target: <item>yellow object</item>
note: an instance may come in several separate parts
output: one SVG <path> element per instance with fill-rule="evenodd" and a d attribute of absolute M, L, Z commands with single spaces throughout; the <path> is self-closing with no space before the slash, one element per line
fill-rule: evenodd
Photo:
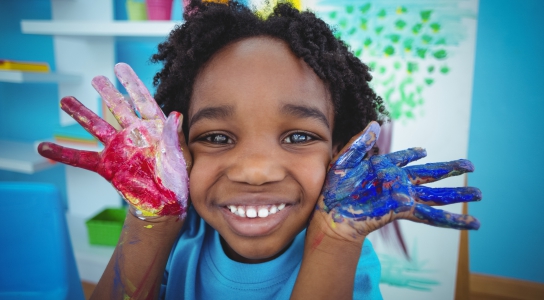
<path fill-rule="evenodd" d="M 54 138 L 55 142 L 60 143 L 70 144 L 77 145 L 97 146 L 99 145 L 97 140 L 89 140 L 60 136 L 54 136 Z"/>
<path fill-rule="evenodd" d="M 45 63 L 35 62 L 25 62 L 5 60 L 0 60 L 0 70 L 11 71 L 37 72 L 50 72 L 49 64 Z"/>
<path fill-rule="evenodd" d="M 205 2 L 216 3 L 221 4 L 228 4 L 228 1 L 230 0 L 205 0 L 201 2 Z"/>
<path fill-rule="evenodd" d="M 279 3 L 291 3 L 293 7 L 300 11 L 301 9 L 302 11 L 302 0 L 268 0 L 270 1 L 265 1 L 263 5 L 257 10 L 257 14 L 260 18 L 264 19 L 268 18 L 270 14 L 272 14 L 274 7 Z"/>
<path fill-rule="evenodd" d="M 291 2 L 295 8 L 299 10 L 299 12 L 302 8 L 302 5 L 301 0 L 290 0 L 286 2 Z"/>
<path fill-rule="evenodd" d="M 148 19 L 147 12 L 146 4 L 145 1 L 141 1 L 127 0 L 126 2 L 126 6 L 127 16 L 130 21 L 143 21 Z"/>
<path fill-rule="evenodd" d="M 147 225 L 143 227 L 149 229 L 153 227 L 153 225 Z"/>

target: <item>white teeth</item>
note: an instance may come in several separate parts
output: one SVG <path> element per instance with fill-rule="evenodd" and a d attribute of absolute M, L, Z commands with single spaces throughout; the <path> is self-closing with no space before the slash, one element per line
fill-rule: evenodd
<path fill-rule="evenodd" d="M 257 211 L 253 208 L 248 208 L 246 214 L 247 217 L 251 218 L 255 218 L 257 215 Z"/>
<path fill-rule="evenodd" d="M 281 210 L 286 207 L 285 202 L 277 206 L 275 205 L 267 205 L 255 207 L 256 206 L 242 206 L 228 205 L 227 207 L 230 211 L 232 213 L 236 215 L 241 217 L 256 218 L 257 216 L 261 218 L 265 218 L 269 216 L 277 213 Z"/>
<path fill-rule="evenodd" d="M 268 216 L 269 214 L 268 209 L 266 208 L 261 208 L 260 210 L 259 208 L 258 215 L 260 218 L 264 218 Z"/>

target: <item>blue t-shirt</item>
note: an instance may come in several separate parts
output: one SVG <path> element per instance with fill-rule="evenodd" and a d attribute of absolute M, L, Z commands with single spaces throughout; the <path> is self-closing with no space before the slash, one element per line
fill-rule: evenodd
<path fill-rule="evenodd" d="M 234 261 L 226 256 L 221 245 L 218 232 L 210 226 L 198 215 L 194 209 L 190 208 L 179 238 L 174 245 L 167 264 L 161 288 L 161 299 L 289 299 L 295 283 L 301 264 L 304 246 L 305 230 L 298 234 L 291 245 L 283 254 L 271 261 L 257 264 L 247 264 Z M 380 264 L 370 242 L 365 240 L 357 268 L 353 297 L 355 299 L 382 299 L 378 284 L 380 277 Z"/>

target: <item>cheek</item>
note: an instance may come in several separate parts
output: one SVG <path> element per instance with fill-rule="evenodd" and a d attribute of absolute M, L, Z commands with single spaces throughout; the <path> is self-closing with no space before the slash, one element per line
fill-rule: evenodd
<path fill-rule="evenodd" d="M 213 172 L 212 168 L 206 166 L 208 165 L 202 162 L 201 164 L 202 160 L 194 160 L 193 165 L 191 172 L 189 176 L 189 190 L 192 203 L 197 206 L 204 205 L 206 197 L 206 192 L 209 188 L 213 181 L 214 175 L 210 172 Z"/>
<path fill-rule="evenodd" d="M 320 193 L 325 180 L 326 172 L 328 164 L 331 159 L 326 156 L 320 155 L 312 158 L 308 156 L 308 159 L 300 160 L 296 167 L 297 172 L 297 176 L 307 196 L 313 200 L 316 200 Z"/>

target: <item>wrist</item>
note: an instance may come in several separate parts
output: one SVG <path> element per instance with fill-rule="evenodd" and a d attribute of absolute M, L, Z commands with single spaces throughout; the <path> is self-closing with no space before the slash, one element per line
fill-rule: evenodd
<path fill-rule="evenodd" d="M 171 237 L 177 237 L 177 236 L 183 225 L 185 219 L 181 219 L 180 216 L 175 215 L 157 216 L 143 219 L 134 215 L 130 211 L 127 215 L 125 223 L 125 229 L 130 229 L 146 236 L 156 237 L 161 239 Z"/>
<path fill-rule="evenodd" d="M 366 235 L 358 234 L 355 237 L 350 231 L 350 234 L 342 232 L 342 226 L 334 221 L 330 215 L 319 209 L 315 211 L 307 229 L 307 238 L 312 241 L 312 248 L 317 249 L 322 245 L 329 249 L 333 248 L 336 249 L 350 249 L 358 253 L 362 248 Z"/>

